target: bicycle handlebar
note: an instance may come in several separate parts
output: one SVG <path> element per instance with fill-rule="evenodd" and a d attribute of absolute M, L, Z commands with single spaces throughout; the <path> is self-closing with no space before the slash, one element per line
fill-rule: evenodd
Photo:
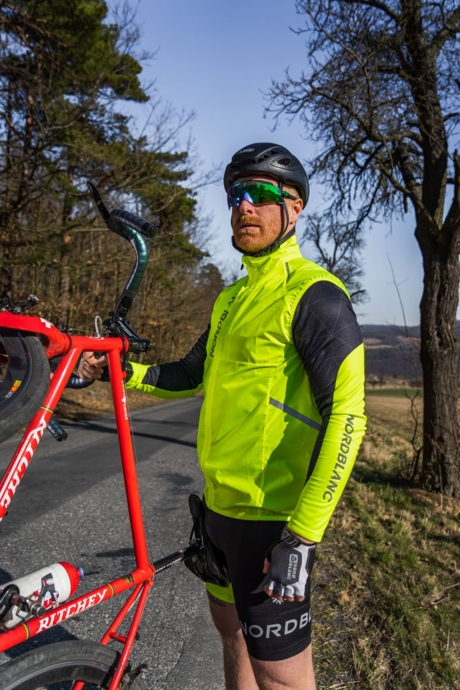
<path fill-rule="evenodd" d="M 131 305 L 148 264 L 148 246 L 143 238 L 152 238 L 159 231 L 154 225 L 130 212 L 122 209 L 115 209 L 109 213 L 95 185 L 88 181 L 87 184 L 102 218 L 109 229 L 130 242 L 136 252 L 136 263 L 132 273 L 126 284 L 122 294 L 118 301 L 115 311 L 111 313 L 112 322 L 124 320 Z"/>
<path fill-rule="evenodd" d="M 126 210 L 116 209 L 111 211 L 107 223 L 108 227 L 112 230 L 112 219 L 117 223 L 121 223 L 133 229 L 143 235 L 144 237 L 151 238 L 157 234 L 158 230 L 154 225 Z"/>
<path fill-rule="evenodd" d="M 115 209 L 109 212 L 104 203 L 95 185 L 89 181 L 87 181 L 88 188 L 91 193 L 103 220 L 110 230 L 130 241 L 131 241 L 131 233 L 126 233 L 125 228 L 131 229 L 147 238 L 152 238 L 157 234 L 158 230 L 154 225 L 147 221 L 126 210 L 120 209 Z"/>

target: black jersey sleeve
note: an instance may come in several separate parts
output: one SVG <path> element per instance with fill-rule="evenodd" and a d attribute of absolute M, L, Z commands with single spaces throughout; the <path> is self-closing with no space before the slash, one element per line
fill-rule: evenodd
<path fill-rule="evenodd" d="M 290 521 L 291 530 L 313 541 L 320 541 L 351 473 L 366 426 L 366 418 L 364 412 L 364 352 L 361 332 L 348 297 L 342 289 L 329 281 L 319 281 L 305 291 L 295 312 L 293 323 L 293 340 L 305 368 L 322 421 L 311 457 L 305 459 L 306 483 Z"/>
<path fill-rule="evenodd" d="M 341 288 L 327 281 L 319 281 L 305 291 L 297 307 L 293 322 L 293 335 L 294 343 L 308 375 L 318 409 L 323 419 L 331 412 L 338 371 L 342 363 L 351 352 L 363 342 L 361 332 L 349 298 Z"/>
<path fill-rule="evenodd" d="M 200 390 L 202 385 L 206 355 L 206 347 L 209 334 L 209 325 L 186 356 L 175 362 L 157 365 L 145 365 L 129 362 L 127 366 L 127 373 L 126 384 L 127 388 L 139 390 L 149 393 L 158 397 L 168 398 L 179 397 L 186 397 L 194 394 Z"/>

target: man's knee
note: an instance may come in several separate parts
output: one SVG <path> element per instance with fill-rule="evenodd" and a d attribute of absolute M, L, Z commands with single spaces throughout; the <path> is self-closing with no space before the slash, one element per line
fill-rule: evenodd
<path fill-rule="evenodd" d="M 313 672 L 311 643 L 304 651 L 292 657 L 279 661 L 263 661 L 250 657 L 251 664 L 258 684 L 261 690 L 278 690 L 278 688 L 286 688 L 286 690 L 315 690 L 316 686 Z"/>

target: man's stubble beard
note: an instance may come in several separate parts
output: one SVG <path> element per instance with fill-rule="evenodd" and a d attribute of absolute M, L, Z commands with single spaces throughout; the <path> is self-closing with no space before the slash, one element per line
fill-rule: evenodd
<path fill-rule="evenodd" d="M 249 215 L 242 215 L 233 227 L 234 239 L 239 247 L 241 241 L 246 245 L 244 248 L 255 251 L 264 248 L 266 241 L 264 241 L 265 235 L 263 231 L 265 223 L 262 221 Z M 245 225 L 249 225 L 258 227 L 262 229 L 262 232 L 255 232 L 251 229 L 241 227 Z"/>
<path fill-rule="evenodd" d="M 241 226 L 248 225 L 254 226 L 263 227 L 264 223 L 257 218 L 246 214 L 240 216 L 234 226 L 235 231 L 236 230 L 240 229 Z"/>

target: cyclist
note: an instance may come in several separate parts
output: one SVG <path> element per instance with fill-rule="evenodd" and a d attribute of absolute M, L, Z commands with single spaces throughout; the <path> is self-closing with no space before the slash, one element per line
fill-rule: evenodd
<path fill-rule="evenodd" d="M 154 366 L 131 363 L 127 364 L 127 387 L 165 398 L 192 396 L 203 388 L 205 394 L 198 431 L 198 456 L 205 477 L 206 527 L 212 543 L 227 564 L 231 583 L 227 588 L 207 584 L 212 618 L 223 640 L 226 690 L 315 689 L 311 650 L 310 581 L 316 546 L 320 542 L 350 474 L 365 430 L 364 401 L 364 354 L 361 334 L 345 286 L 334 276 L 301 255 L 295 234 L 296 223 L 309 198 L 308 180 L 302 164 L 286 148 L 270 143 L 254 143 L 236 152 L 225 171 L 224 180 L 233 231 L 232 244 L 242 255 L 248 275 L 226 288 L 216 300 L 209 327 L 181 361 Z M 78 371 L 86 379 L 100 378 L 105 362 L 86 352 Z"/>

